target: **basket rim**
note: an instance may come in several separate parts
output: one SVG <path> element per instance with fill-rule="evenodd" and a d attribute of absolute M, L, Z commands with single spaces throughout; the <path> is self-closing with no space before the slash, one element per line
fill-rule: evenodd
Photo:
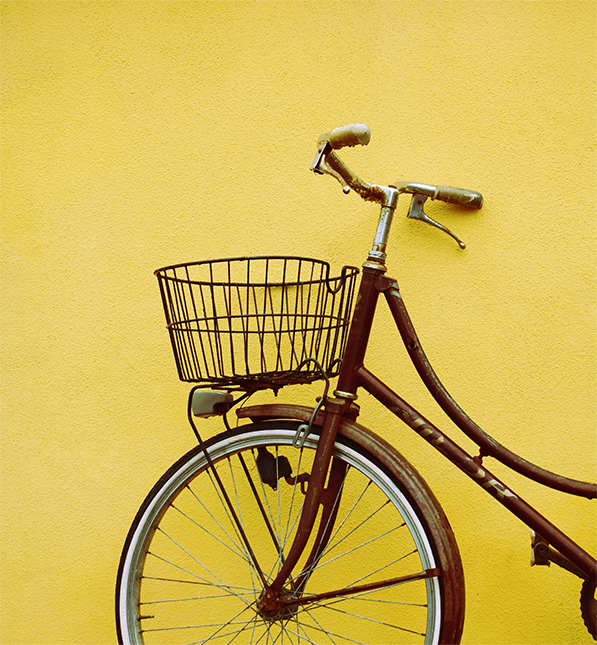
<path fill-rule="evenodd" d="M 351 265 L 344 265 L 339 275 L 330 277 L 331 266 L 329 262 L 308 257 L 298 256 L 269 255 L 261 256 L 239 256 L 187 262 L 170 265 L 156 269 L 154 273 L 159 279 L 188 284 L 208 285 L 243 286 L 252 285 L 256 286 L 261 285 L 275 286 L 324 283 L 340 279 L 345 279 L 347 275 L 356 275 L 360 274 L 360 269 Z M 293 260 L 307 262 L 323 267 L 325 271 L 325 277 L 306 280 L 296 280 L 285 282 L 238 282 L 203 280 L 194 280 L 166 274 L 168 271 L 203 265 L 212 265 L 227 262 L 248 262 L 254 260 Z"/>

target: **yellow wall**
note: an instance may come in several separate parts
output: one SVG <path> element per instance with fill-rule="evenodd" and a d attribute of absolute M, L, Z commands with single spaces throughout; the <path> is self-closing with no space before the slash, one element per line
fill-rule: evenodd
<path fill-rule="evenodd" d="M 359 266 L 372 240 L 376 208 L 343 194 L 335 181 L 308 173 L 318 134 L 344 123 L 367 122 L 374 131 L 370 147 L 347 151 L 343 158 L 366 180 L 381 183 L 404 179 L 469 187 L 484 192 L 486 207 L 474 215 L 434 203 L 428 209 L 469 243 L 464 253 L 445 235 L 405 218 L 407 201 L 399 207 L 390 244 L 389 273 L 397 277 L 426 350 L 447 386 L 468 412 L 502 442 L 544 466 L 578 478 L 594 479 L 596 462 L 595 357 L 596 308 L 595 5 L 593 1 L 362 0 L 358 2 L 60 1 L 2 1 L 4 98 L 2 240 L 2 599 L 1 644 L 114 644 L 112 598 L 119 553 L 129 525 L 146 492 L 168 466 L 194 443 L 185 420 L 186 386 L 177 381 L 153 270 L 168 263 L 244 254 L 301 254 Z M 444 505 L 462 549 L 468 595 L 465 644 L 590 643 L 578 612 L 579 581 L 557 568 L 529 568 L 529 530 L 371 403 L 362 421 L 397 442 L 424 475 Z M 545 490 L 512 475 L 511 485 L 595 554 L 595 504 Z M 402 358 L 388 359 L 387 341 L 375 338 L 369 361 L 414 403 L 436 421 L 442 419 Z"/>

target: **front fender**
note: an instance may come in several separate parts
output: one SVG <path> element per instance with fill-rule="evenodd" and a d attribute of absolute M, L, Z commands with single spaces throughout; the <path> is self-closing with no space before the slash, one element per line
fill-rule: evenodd
<path fill-rule="evenodd" d="M 339 434 L 365 449 L 383 464 L 402 482 L 407 478 L 407 487 L 417 503 L 424 505 L 426 495 L 435 498 L 431 490 L 413 465 L 391 444 L 369 429 L 347 418 L 342 418 L 339 429 Z M 294 420 L 309 423 L 314 409 L 306 406 L 286 404 L 265 404 L 245 407 L 237 410 L 237 417 L 242 418 L 248 418 L 255 422 L 274 420 Z M 321 410 L 315 420 L 315 425 L 322 426 L 325 412 Z M 421 488 L 425 488 L 422 495 L 416 495 Z"/>
<path fill-rule="evenodd" d="M 365 448 L 373 455 L 386 464 L 386 458 L 398 457 L 401 463 L 408 463 L 402 455 L 386 441 L 365 427 L 347 418 L 342 418 L 338 433 Z M 313 408 L 305 406 L 286 404 L 265 404 L 244 407 L 237 410 L 237 417 L 242 418 L 248 418 L 255 422 L 270 420 L 294 420 L 309 423 L 313 413 Z M 315 418 L 315 425 L 323 425 L 325 411 L 320 411 Z"/>

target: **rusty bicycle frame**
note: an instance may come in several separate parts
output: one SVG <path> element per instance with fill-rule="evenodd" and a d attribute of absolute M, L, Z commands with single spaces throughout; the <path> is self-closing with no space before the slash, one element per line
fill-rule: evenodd
<path fill-rule="evenodd" d="M 333 146 L 328 135 L 322 135 L 312 169 L 317 173 L 331 175 L 340 181 L 345 193 L 352 189 L 365 199 L 381 204 L 381 214 L 373 247 L 364 265 L 360 288 L 334 397 L 325 399 L 324 410 L 312 415 L 310 409 L 283 405 L 251 406 L 240 409 L 237 416 L 255 419 L 284 418 L 309 420 L 322 428 L 303 509 L 295 539 L 275 580 L 265 588 L 258 607 L 263 614 L 274 613 L 288 605 L 295 605 L 396 584 L 404 580 L 396 578 L 366 585 L 289 599 L 284 597 L 283 588 L 304 550 L 313 530 L 320 504 L 323 508 L 314 545 L 302 572 L 294 577 L 293 588 L 299 592 L 304 589 L 311 565 L 325 549 L 333 527 L 336 507 L 326 502 L 341 492 L 344 465 L 332 456 L 336 436 L 345 420 L 353 421 L 358 414 L 357 391 L 362 387 L 494 498 L 536 533 L 536 552 L 562 566 L 581 578 L 595 581 L 597 577 L 597 561 L 489 471 L 483 463 L 484 457 L 493 457 L 515 471 L 541 484 L 566 493 L 592 499 L 597 497 L 597 485 L 562 477 L 528 462 L 499 444 L 472 421 L 451 397 L 433 370 L 422 348 L 401 296 L 397 282 L 385 275 L 385 253 L 390 224 L 399 194 L 406 193 L 413 195 L 412 211 L 418 209 L 418 218 L 445 231 L 463 245 L 452 233 L 422 213 L 422 204 L 428 198 L 481 207 L 482 195 L 464 189 L 400 183 L 388 187 L 367 184 L 350 171 L 335 153 L 334 148 L 368 142 L 347 138 L 339 145 Z M 424 384 L 447 415 L 480 449 L 479 455 L 472 456 L 440 430 L 364 366 L 365 354 L 380 293 L 385 297 L 410 358 Z M 439 575 L 436 569 L 414 575 L 421 578 Z"/>

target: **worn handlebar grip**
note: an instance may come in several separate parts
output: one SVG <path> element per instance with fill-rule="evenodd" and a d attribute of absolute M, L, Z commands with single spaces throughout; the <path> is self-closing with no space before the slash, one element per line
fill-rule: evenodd
<path fill-rule="evenodd" d="M 470 206 L 479 209 L 483 206 L 483 198 L 482 194 L 478 192 L 460 188 L 447 186 L 437 186 L 432 199 L 452 203 Z"/>
<path fill-rule="evenodd" d="M 358 145 L 367 145 L 371 137 L 371 132 L 368 126 L 364 124 L 349 124 L 335 129 L 325 134 L 320 136 L 318 142 L 324 141 L 328 141 L 332 149 L 338 150 L 346 146 L 351 147 Z"/>

